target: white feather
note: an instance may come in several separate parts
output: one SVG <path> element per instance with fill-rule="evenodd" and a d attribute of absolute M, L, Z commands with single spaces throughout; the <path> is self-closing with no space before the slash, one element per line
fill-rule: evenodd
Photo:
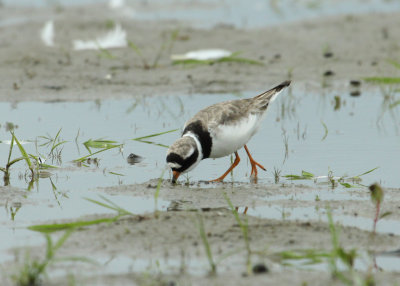
<path fill-rule="evenodd" d="M 170 168 L 173 169 L 178 169 L 182 167 L 180 164 L 176 163 L 169 162 L 167 163 Z"/>
<path fill-rule="evenodd" d="M 270 99 L 269 104 L 271 104 L 277 97 L 282 91 L 284 89 L 281 90 L 273 95 Z"/>
<path fill-rule="evenodd" d="M 187 172 L 191 170 L 197 166 L 203 158 L 202 148 L 201 144 L 198 139 L 193 133 L 189 132 L 182 136 L 185 137 L 185 136 L 193 138 L 196 144 L 198 152 L 198 156 L 196 162 L 193 164 L 186 170 L 183 172 Z M 194 150 L 193 151 L 194 153 Z"/>
<path fill-rule="evenodd" d="M 123 8 L 125 5 L 125 0 L 110 0 L 108 3 L 109 7 L 112 9 L 116 9 Z"/>
<path fill-rule="evenodd" d="M 186 155 L 182 158 L 184 159 L 188 158 L 194 153 L 195 149 L 196 148 L 191 148 L 187 154 L 184 154 Z"/>
<path fill-rule="evenodd" d="M 212 158 L 217 158 L 226 156 L 233 153 L 244 146 L 251 138 L 257 131 L 264 116 L 265 116 L 265 112 L 262 116 L 259 116 L 250 114 L 248 118 L 244 119 L 236 124 L 232 125 L 222 125 L 217 128 L 214 132 L 211 132 L 213 139 L 212 144 L 212 148 L 210 156 Z"/>
<path fill-rule="evenodd" d="M 40 35 L 41 39 L 45 45 L 50 47 L 54 46 L 54 25 L 52 20 L 48 20 L 50 21 L 47 21 L 41 30 Z"/>
<path fill-rule="evenodd" d="M 99 37 L 94 40 L 83 41 L 83 40 L 73 40 L 74 50 L 97 50 L 101 48 L 105 49 L 110 48 L 126 47 L 127 45 L 126 35 L 126 31 L 122 29 L 120 25 L 116 25 L 114 30 L 110 31 L 105 36 Z"/>
<path fill-rule="evenodd" d="M 201 50 L 191 51 L 181 55 L 171 55 L 171 59 L 174 60 L 215 60 L 231 56 L 233 54 L 230 51 L 221 49 L 203 49 L 205 50 Z"/>
<path fill-rule="evenodd" d="M 8 145 L 11 145 L 11 140 L 3 140 L 1 141 L 0 142 L 1 143 Z M 19 143 L 22 145 L 29 144 L 32 142 L 21 140 L 19 140 Z M 14 143 L 15 145 L 15 140 Z"/>

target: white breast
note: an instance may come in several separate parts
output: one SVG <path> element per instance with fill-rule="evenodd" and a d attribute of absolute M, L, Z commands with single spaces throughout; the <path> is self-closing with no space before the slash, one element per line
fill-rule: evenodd
<path fill-rule="evenodd" d="M 217 158 L 226 156 L 233 153 L 244 146 L 257 131 L 263 118 L 265 114 L 259 116 L 250 114 L 248 118 L 244 119 L 236 124 L 232 125 L 221 125 L 216 129 L 210 131 L 212 138 L 212 148 L 210 158 Z"/>

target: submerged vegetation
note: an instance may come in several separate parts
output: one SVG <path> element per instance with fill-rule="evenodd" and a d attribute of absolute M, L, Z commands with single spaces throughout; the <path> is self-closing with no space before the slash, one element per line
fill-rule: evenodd
<path fill-rule="evenodd" d="M 62 154 L 63 148 L 71 141 L 62 140 L 60 136 L 62 128 L 60 128 L 55 136 L 53 137 L 49 135 L 43 136 L 38 136 L 36 140 L 32 141 L 25 141 L 22 143 L 30 143 L 34 142 L 36 147 L 36 154 L 28 153 L 23 145 L 12 130 L 10 131 L 11 139 L 9 142 L 10 147 L 8 153 L 7 161 L 4 167 L 0 166 L 0 172 L 3 172 L 3 180 L 5 185 L 9 185 L 10 181 L 11 167 L 21 161 L 25 162 L 26 167 L 30 175 L 29 179 L 30 185 L 28 189 L 40 178 L 46 178 L 52 175 L 49 171 L 62 165 Z M 98 163 L 98 158 L 93 156 L 113 149 L 118 149 L 122 151 L 124 144 L 118 142 L 113 140 L 99 139 L 90 139 L 82 143 L 82 144 L 88 152 L 88 154 L 72 160 L 80 166 L 88 167 L 91 162 Z M 167 145 L 146 140 L 146 139 L 156 137 L 168 133 L 177 131 L 177 129 L 167 131 L 131 139 L 138 142 L 157 145 L 159 146 L 168 148 Z M 15 158 L 12 156 L 15 148 L 19 150 L 20 156 Z M 46 158 L 50 158 L 52 162 L 57 164 L 55 165 L 45 164 Z M 74 141 L 77 147 L 79 146 L 78 142 L 79 132 Z M 110 174 L 123 175 L 117 172 L 109 171 Z M 100 149 L 93 152 L 92 149 Z M 53 188 L 54 190 L 54 183 L 52 182 Z M 42 155 L 43 153 L 48 155 Z"/>
<path fill-rule="evenodd" d="M 201 65 L 210 65 L 219 63 L 232 62 L 255 65 L 265 65 L 260 61 L 255 60 L 238 56 L 242 53 L 240 52 L 235 52 L 231 54 L 231 55 L 216 59 L 207 59 L 203 60 L 197 59 L 178 59 L 173 61 L 173 64 L 176 65 L 180 64 L 183 65 L 188 65 L 192 66 Z"/>
<path fill-rule="evenodd" d="M 49 234 L 44 234 L 46 241 L 46 249 L 45 254 L 43 258 L 34 258 L 29 255 L 29 253 L 26 253 L 24 260 L 18 271 L 11 275 L 12 279 L 17 286 L 37 286 L 44 285 L 43 281 L 46 275 L 47 269 L 51 264 L 62 261 L 77 261 L 95 263 L 91 260 L 83 257 L 72 257 L 56 258 L 56 254 L 58 250 L 62 247 L 68 238 L 73 232 L 72 228 L 71 230 L 66 231 L 55 243 Z"/>
<path fill-rule="evenodd" d="M 281 176 L 290 180 L 312 180 L 316 183 L 324 180 L 334 188 L 340 184 L 342 186 L 346 188 L 360 187 L 366 187 L 359 182 L 363 181 L 361 177 L 370 173 L 374 171 L 380 167 L 376 167 L 372 169 L 355 176 L 349 176 L 345 175 L 338 177 L 333 175 L 333 173 L 330 169 L 327 176 L 316 176 L 312 173 L 303 170 L 301 175 L 290 174 Z M 350 182 L 357 185 L 349 184 Z"/>

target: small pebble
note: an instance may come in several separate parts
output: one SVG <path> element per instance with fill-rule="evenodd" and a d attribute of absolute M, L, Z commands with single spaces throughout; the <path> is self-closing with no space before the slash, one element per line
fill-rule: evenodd
<path fill-rule="evenodd" d="M 254 272 L 252 273 L 258 274 L 265 273 L 269 272 L 269 270 L 265 264 L 263 263 L 259 263 L 255 265 L 254 264 L 252 271 Z"/>
<path fill-rule="evenodd" d="M 140 163 L 143 159 L 144 158 L 140 156 L 132 153 L 127 157 L 127 162 L 131 165 L 133 165 L 137 163 Z"/>
<path fill-rule="evenodd" d="M 361 83 L 359 80 L 351 80 L 350 83 L 351 86 L 358 87 L 362 84 Z"/>
<path fill-rule="evenodd" d="M 325 72 L 324 75 L 325 77 L 329 76 L 333 76 L 335 73 L 333 71 L 329 70 Z"/>

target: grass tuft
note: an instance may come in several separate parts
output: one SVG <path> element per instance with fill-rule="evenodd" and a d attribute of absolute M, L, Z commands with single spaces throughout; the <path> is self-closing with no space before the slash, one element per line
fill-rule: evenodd
<path fill-rule="evenodd" d="M 400 77 L 365 77 L 364 80 L 371 83 L 382 84 L 400 84 Z"/>
<path fill-rule="evenodd" d="M 233 205 L 231 201 L 225 192 L 223 194 L 225 199 L 227 202 L 229 207 L 237 222 L 241 229 L 244 241 L 247 254 L 246 265 L 248 275 L 252 273 L 252 268 L 251 259 L 252 251 L 250 247 L 249 232 L 247 215 L 243 220 L 239 217 L 239 215 L 236 209 Z"/>
<path fill-rule="evenodd" d="M 60 258 L 55 259 L 56 252 L 61 248 L 72 233 L 72 230 L 68 230 L 54 243 L 50 235 L 45 233 L 46 245 L 46 251 L 44 259 L 32 259 L 27 253 L 24 263 L 17 273 L 11 274 L 11 279 L 14 281 L 15 285 L 22 286 L 36 286 L 43 285 L 43 279 L 46 273 L 47 267 L 55 262 L 60 260 Z M 62 259 L 62 260 L 67 261 L 77 261 L 88 262 L 95 263 L 91 260 L 83 257 L 67 257 Z"/>
<path fill-rule="evenodd" d="M 91 220 L 84 220 L 68 223 L 50 224 L 46 224 L 29 226 L 28 229 L 40 232 L 49 233 L 62 230 L 66 230 L 98 224 L 105 223 L 111 223 L 119 219 L 124 216 L 134 216 L 133 213 L 119 206 L 110 200 L 105 197 L 100 195 L 100 198 L 104 201 L 100 201 L 88 198 L 84 198 L 88 201 L 103 207 L 116 211 L 117 215 L 113 217 L 109 218 L 103 218 Z"/>
<path fill-rule="evenodd" d="M 231 62 L 235 62 L 254 65 L 258 65 L 262 66 L 265 64 L 260 61 L 255 60 L 247 58 L 239 57 L 237 56 L 241 53 L 239 52 L 235 52 L 237 53 L 234 53 L 230 56 L 214 60 L 202 60 L 190 59 L 174 60 L 173 63 L 175 65 L 181 64 L 184 65 L 211 65 L 216 63 Z"/>
<path fill-rule="evenodd" d="M 204 224 L 203 218 L 200 211 L 196 213 L 197 223 L 198 230 L 204 246 L 208 260 L 210 266 L 210 270 L 211 274 L 215 275 L 217 270 L 216 265 L 214 261 L 210 245 L 207 236 L 205 229 Z"/>
<path fill-rule="evenodd" d="M 284 175 L 281 177 L 284 177 L 291 180 L 313 180 L 315 176 L 311 173 L 303 170 L 301 175 L 293 175 L 295 174 Z"/>
<path fill-rule="evenodd" d="M 169 133 L 170 133 L 180 130 L 178 129 L 172 129 L 174 130 L 170 130 L 163 132 L 152 134 L 145 136 L 134 138 L 130 140 L 132 140 L 148 144 L 151 144 L 159 146 L 166 148 L 169 148 L 169 146 L 164 144 L 156 143 L 152 141 L 144 140 L 150 138 L 155 137 Z"/>

